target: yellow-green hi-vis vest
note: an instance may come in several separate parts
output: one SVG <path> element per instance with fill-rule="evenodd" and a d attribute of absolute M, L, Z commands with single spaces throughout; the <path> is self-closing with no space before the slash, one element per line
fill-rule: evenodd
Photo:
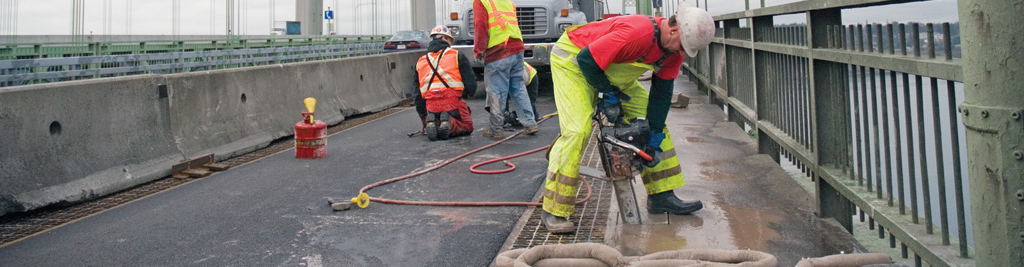
<path fill-rule="evenodd" d="M 489 40 L 487 48 L 493 47 L 499 44 L 504 43 L 510 38 L 518 39 L 522 40 L 522 35 L 518 23 L 514 4 L 507 0 L 499 0 L 497 3 L 493 0 L 480 0 L 488 14 L 488 30 Z"/>
<path fill-rule="evenodd" d="M 536 69 L 534 69 L 531 65 L 526 62 L 524 62 L 526 72 L 525 83 L 530 84 L 535 77 L 537 73 Z"/>

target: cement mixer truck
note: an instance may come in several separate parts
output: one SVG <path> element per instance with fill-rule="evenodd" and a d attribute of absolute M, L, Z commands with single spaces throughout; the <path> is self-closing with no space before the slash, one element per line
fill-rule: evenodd
<path fill-rule="evenodd" d="M 549 52 L 551 47 L 568 27 L 574 25 L 581 25 L 603 17 L 605 8 L 604 0 L 511 0 L 515 5 L 518 20 L 525 44 L 524 58 L 532 65 L 546 71 L 549 64 Z M 443 20 L 443 24 L 448 28 L 456 41 L 454 47 L 469 58 L 473 58 L 473 36 L 477 30 L 473 25 L 473 0 L 462 0 L 455 11 L 451 11 Z M 483 66 L 482 62 L 474 58 L 472 64 L 479 74 Z"/>

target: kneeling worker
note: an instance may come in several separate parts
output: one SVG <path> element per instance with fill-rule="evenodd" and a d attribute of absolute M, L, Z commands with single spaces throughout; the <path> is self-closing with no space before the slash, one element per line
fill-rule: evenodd
<path fill-rule="evenodd" d="M 471 111 L 464 99 L 475 94 L 477 85 L 475 75 L 467 58 L 450 47 L 454 39 L 447 28 L 441 24 L 432 29 L 430 34 L 433 39 L 428 46 L 428 53 L 419 58 L 416 67 L 418 74 L 417 82 L 420 94 L 416 96 L 414 101 L 424 129 L 423 131 L 431 141 L 444 140 L 453 137 L 470 134 L 473 130 Z"/>

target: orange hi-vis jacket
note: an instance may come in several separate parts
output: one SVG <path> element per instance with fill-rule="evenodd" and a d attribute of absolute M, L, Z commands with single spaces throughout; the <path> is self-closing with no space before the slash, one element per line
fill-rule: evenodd
<path fill-rule="evenodd" d="M 421 96 L 426 100 L 427 111 L 432 113 L 449 111 L 457 108 L 464 86 L 458 64 L 458 51 L 454 49 L 446 48 L 436 52 L 431 52 L 419 58 L 416 66 L 419 77 L 419 88 Z"/>

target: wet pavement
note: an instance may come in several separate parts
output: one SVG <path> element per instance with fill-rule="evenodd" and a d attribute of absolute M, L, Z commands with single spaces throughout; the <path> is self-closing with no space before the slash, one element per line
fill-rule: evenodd
<path fill-rule="evenodd" d="M 623 225 L 613 216 L 606 243 L 629 255 L 639 256 L 661 251 L 694 248 L 756 250 L 775 255 L 779 260 L 779 266 L 793 266 L 802 258 L 864 251 L 856 241 L 836 224 L 819 220 L 815 214 L 814 197 L 767 155 L 757 154 L 757 143 L 735 123 L 726 121 L 726 113 L 716 106 L 708 103 L 708 97 L 697 91 L 692 83 L 677 80 L 675 89 L 692 99 L 688 108 L 672 108 L 666 123 L 671 133 L 687 184 L 674 190 L 681 199 L 701 199 L 705 208 L 692 215 L 648 215 L 643 225 Z M 647 199 L 638 199 L 643 206 Z M 811 179 L 802 176 L 795 179 Z M 638 196 L 645 197 L 641 190 Z"/>

